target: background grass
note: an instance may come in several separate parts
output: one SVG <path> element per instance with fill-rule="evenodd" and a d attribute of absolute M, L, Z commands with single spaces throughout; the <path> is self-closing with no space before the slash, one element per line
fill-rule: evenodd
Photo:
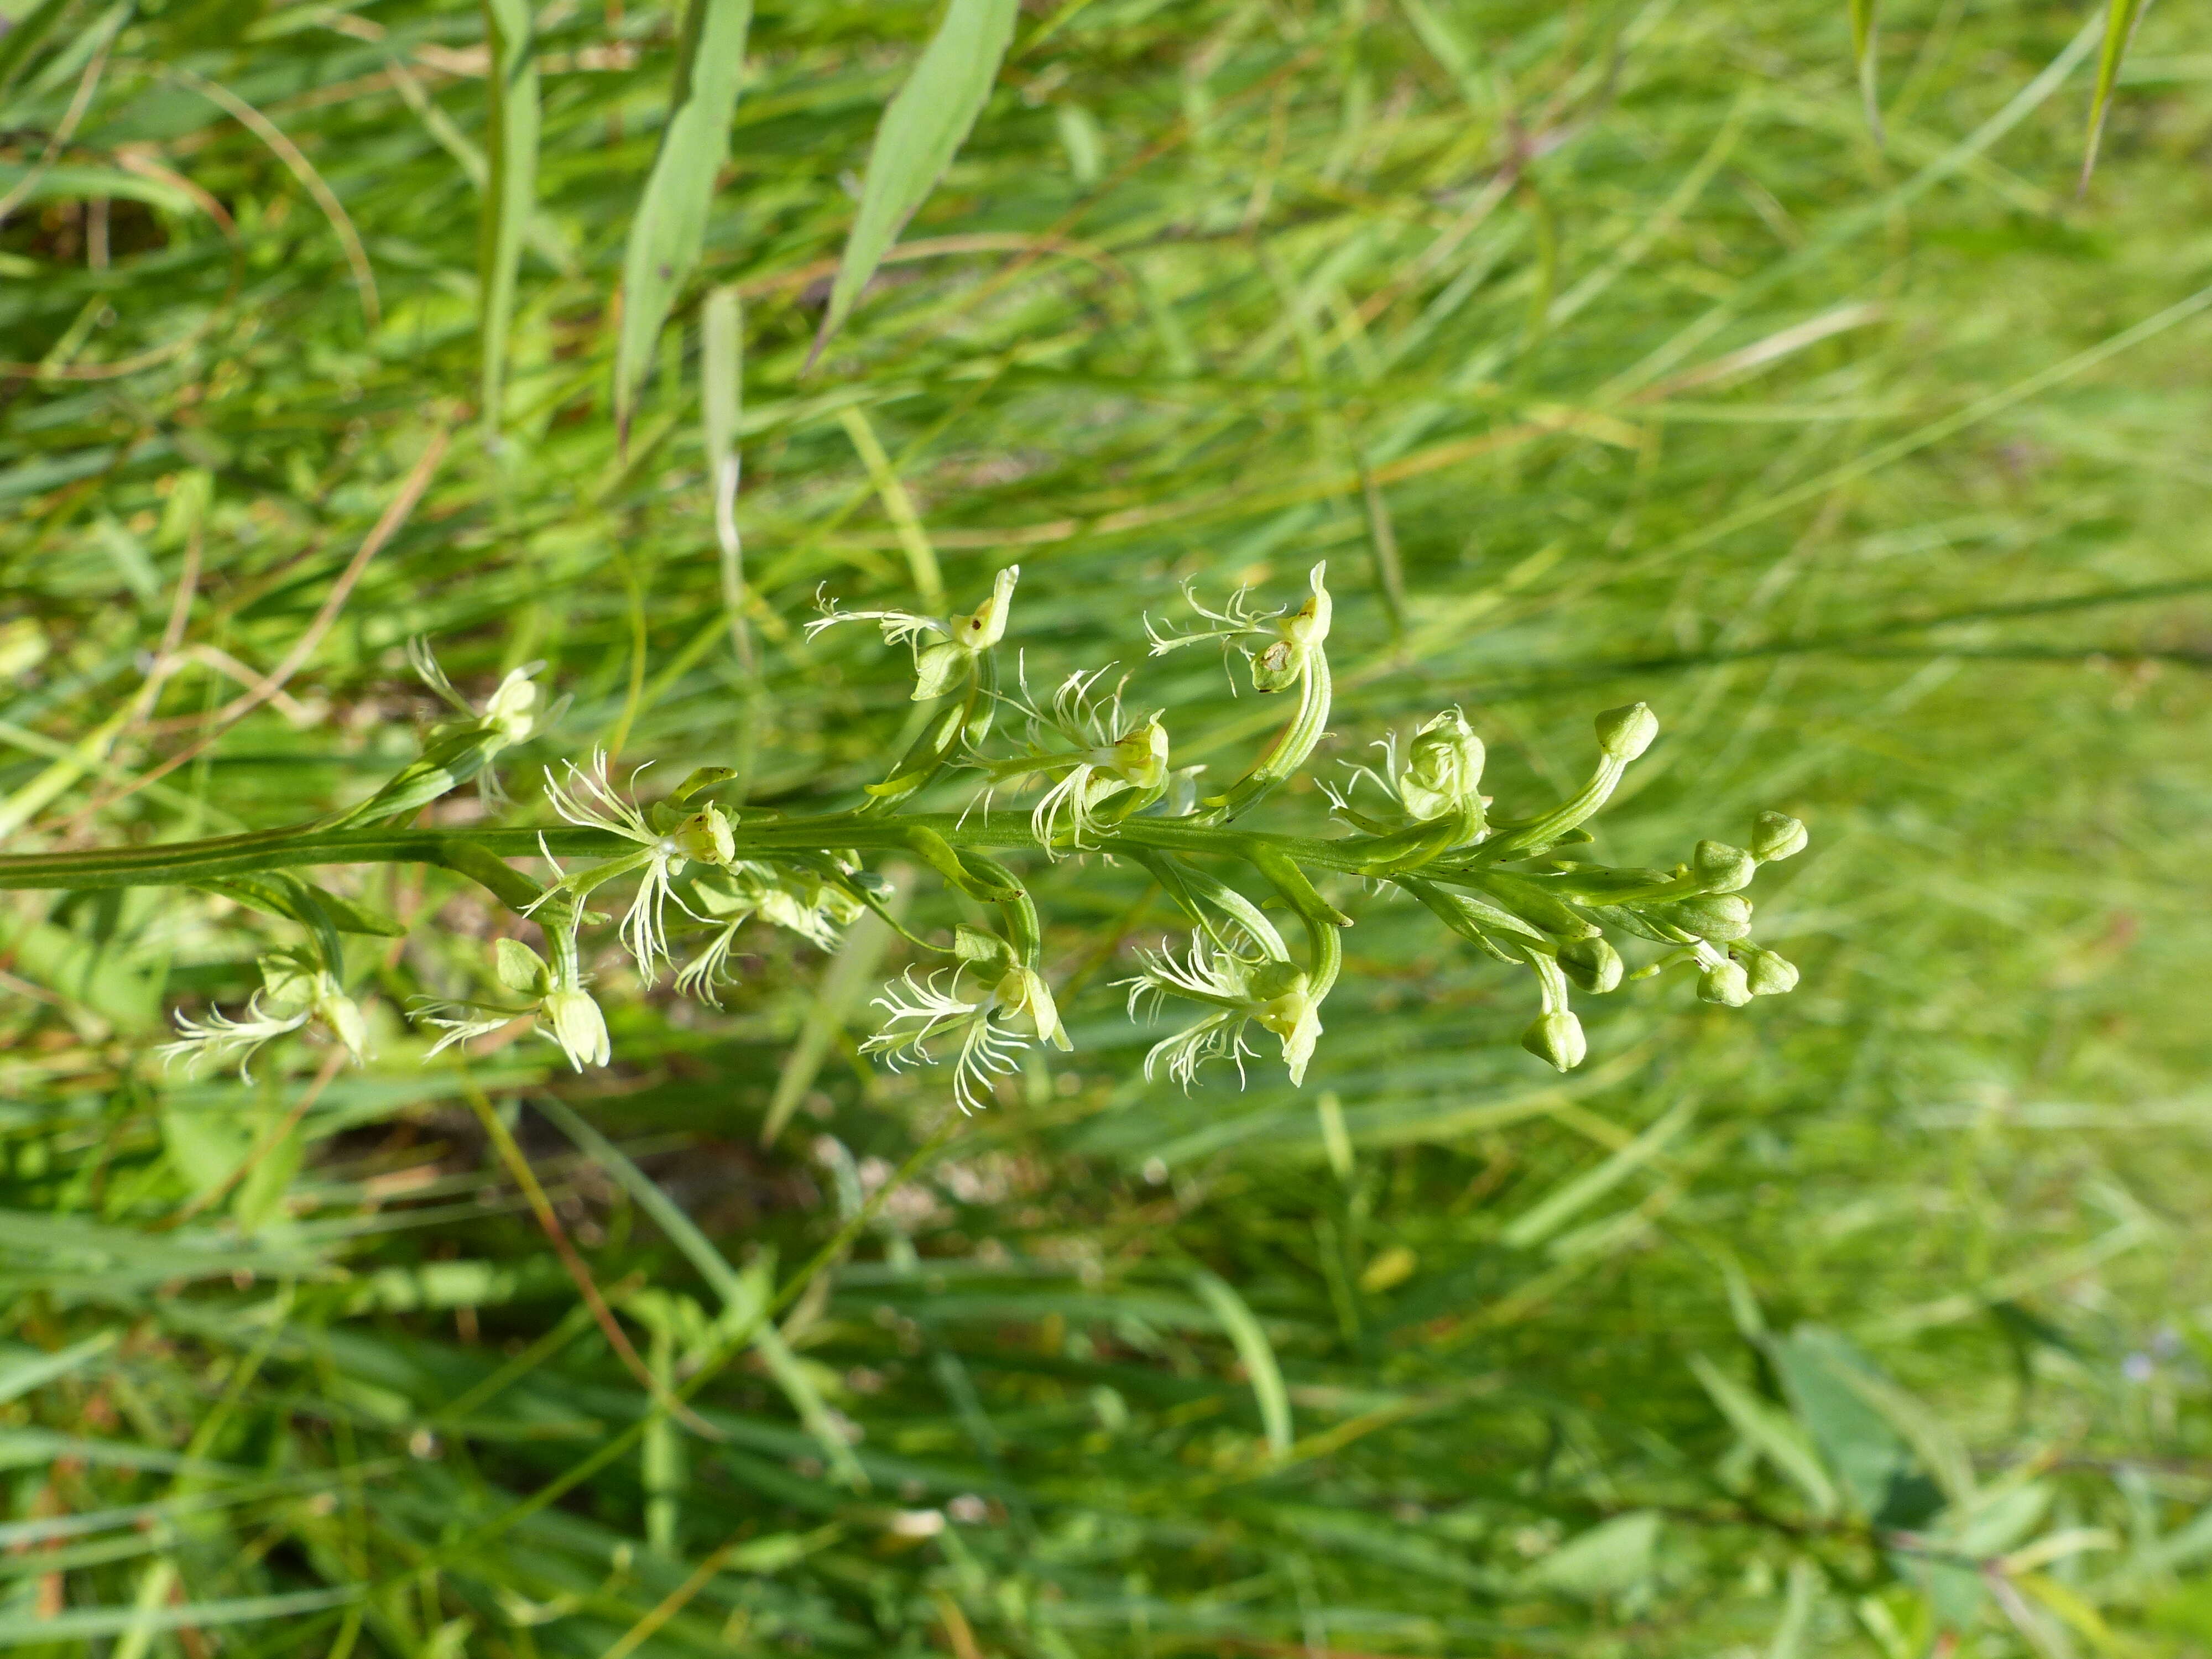
<path fill-rule="evenodd" d="M 518 823 L 539 817 L 539 767 L 608 742 L 627 760 L 743 767 L 757 800 L 834 799 L 877 766 L 904 721 L 904 664 L 854 629 L 802 641 L 818 585 L 858 604 L 912 594 L 906 548 L 856 454 L 850 411 L 877 434 L 918 504 L 956 604 L 1024 568 L 1011 639 L 1041 679 L 1120 658 L 1186 578 L 1287 586 L 1317 557 L 1339 592 L 1339 708 L 1326 756 L 1454 701 L 1482 731 L 1502 801 L 1559 789 L 1583 764 L 1595 708 L 1648 699 L 1666 732 L 1605 823 L 1623 860 L 1668 857 L 1769 805 L 1813 826 L 1764 902 L 1762 935 L 1804 966 L 1795 996 L 1733 1012 L 1695 1005 L 1678 978 L 1589 1006 L 1592 1061 L 1564 1083 L 1515 1047 L 1526 988 L 1399 909 L 1368 903 L 1304 1092 L 1270 1075 L 1185 1096 L 1140 1077 L 1109 980 L 1163 922 L 1131 872 L 1072 863 L 1042 878 L 1076 1053 L 1032 1065 L 995 1112 L 948 1122 L 942 1078 L 881 1074 L 855 1057 L 848 994 L 866 964 L 763 934 L 720 1012 L 641 993 L 605 961 L 616 1068 L 572 1078 L 542 1044 L 421 1065 L 397 1008 L 423 990 L 466 993 L 507 924 L 439 875 L 375 873 L 362 890 L 416 924 L 356 963 L 380 1057 L 340 1074 L 309 1044 L 271 1053 L 251 1085 L 165 1073 L 149 1054 L 166 1008 L 252 988 L 255 918 L 157 894 L 14 899 L 0 916 L 0 1642 L 55 1653 L 518 1655 L 788 1651 L 1141 1654 L 2173 1654 L 2212 1650 L 2212 1448 L 2206 1445 L 2208 327 L 2168 311 L 2212 281 L 2212 115 L 2188 8 L 2151 14 L 2090 193 L 2070 199 L 2091 65 L 2038 81 L 2086 21 L 2071 6 L 1901 5 L 1884 19 L 1887 151 L 1859 111 L 1844 8 L 1789 3 L 1339 5 L 1096 0 L 1026 15 L 993 105 L 851 326 L 800 378 L 876 113 L 931 21 L 924 6 L 766 5 L 708 240 L 708 276 L 747 294 L 745 489 L 757 680 L 729 644 L 696 436 L 696 313 L 672 326 L 625 456 L 608 416 L 611 307 L 628 217 L 665 107 L 671 12 L 660 5 L 547 9 L 545 162 L 525 262 L 507 440 L 489 453 L 464 406 L 474 394 L 476 215 L 483 131 L 477 14 L 436 1 L 80 6 L 9 94 L 0 187 L 0 625 L 19 672 L 0 702 L 10 848 L 219 833 L 356 799 L 412 753 L 427 702 L 400 656 L 428 633 L 459 682 L 533 659 L 572 702 L 557 728 L 508 757 Z M 287 701 L 121 794 L 279 662 L 440 431 L 454 435 L 419 509 L 370 562 Z M 1272 712 L 1181 657 L 1142 670 L 1179 757 L 1231 765 Z M 797 1294 L 784 1346 L 701 1371 L 727 1286 L 702 1275 L 690 1229 Z M 558 1259 L 485 1117 L 508 1125 L 600 1292 L 662 1386 L 698 1383 L 686 1420 L 652 1410 Z M 1884 1414 L 1821 1407 L 1807 1366 L 1840 1331 L 1893 1391 Z M 122 723 L 187 574 L 195 656 Z M 1842 1498 L 1826 1512 L 1789 1475 L 1800 1422 Z M 280 155 L 199 88 L 259 111 L 300 154 Z M 1292 1449 L 1264 1438 L 1269 1364 L 1279 1367 Z M 625 1173 L 641 1168 L 690 1218 L 655 1222 Z M 1317 824 L 1311 789 L 1270 822 Z"/>

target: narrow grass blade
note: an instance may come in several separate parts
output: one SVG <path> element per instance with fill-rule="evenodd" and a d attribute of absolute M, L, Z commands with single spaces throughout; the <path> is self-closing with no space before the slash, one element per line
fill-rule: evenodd
<path fill-rule="evenodd" d="M 1630 1143 L 1585 1173 L 1568 1180 L 1507 1226 L 1500 1235 L 1501 1242 L 1514 1249 L 1534 1249 L 1563 1228 L 1574 1217 L 1659 1156 L 1695 1115 L 1695 1103 L 1685 1102 L 1668 1113 Z"/>
<path fill-rule="evenodd" d="M 357 1588 L 345 1588 L 175 1605 L 145 1611 L 125 1607 L 81 1609 L 46 1615 L 23 1612 L 0 1616 L 0 1648 L 39 1645 L 118 1634 L 143 1621 L 145 1628 L 158 1632 L 189 1627 L 202 1630 L 329 1608 L 348 1602 L 362 1593 Z"/>
<path fill-rule="evenodd" d="M 1816 1514 L 1826 1519 L 1836 1513 L 1838 1493 L 1805 1432 L 1776 1409 L 1754 1396 L 1702 1354 L 1693 1354 L 1689 1365 L 1713 1401 L 1743 1439 L 1802 1491 Z"/>
<path fill-rule="evenodd" d="M 864 410 L 850 405 L 839 412 L 839 419 L 866 468 L 906 553 L 922 611 L 933 614 L 944 609 L 944 591 L 939 562 L 912 499 Z"/>
<path fill-rule="evenodd" d="M 616 1180 L 692 1265 L 728 1308 L 737 1306 L 750 1296 L 739 1273 L 705 1236 L 689 1215 L 656 1183 L 569 1106 L 554 1096 L 544 1095 L 533 1099 L 533 1108 L 546 1116 L 604 1171 Z"/>
<path fill-rule="evenodd" d="M 0 1369 L 0 1404 L 6 1403 L 64 1376 L 111 1347 L 121 1334 L 112 1329 L 58 1352 L 18 1361 Z"/>
<path fill-rule="evenodd" d="M 1883 144 L 1884 138 L 1878 94 L 1878 65 L 1876 53 L 1878 0 L 1850 0 L 1850 16 L 1855 64 L 1868 123 L 1878 147 Z"/>
<path fill-rule="evenodd" d="M 866 164 L 860 206 L 810 358 L 810 364 L 843 324 L 898 234 L 944 174 L 988 101 L 1016 20 L 1018 0 L 951 0 L 943 21 L 907 80 L 885 109 Z"/>
<path fill-rule="evenodd" d="M 2096 163 L 2118 76 L 2136 29 L 2148 7 L 2148 0 L 2107 0 L 2105 33 L 2100 51 L 2090 116 L 2080 189 L 2085 192 Z"/>
<path fill-rule="evenodd" d="M 622 278 L 623 309 L 617 350 L 615 404 L 618 432 L 625 443 L 637 396 L 651 365 L 661 329 L 701 255 L 708 214 L 719 173 L 729 154 L 729 127 L 741 86 L 746 40 L 751 16 L 751 0 L 690 0 L 684 12 L 670 115 L 630 228 Z"/>
<path fill-rule="evenodd" d="M 562 1101 L 541 1096 L 536 1106 L 629 1194 L 704 1278 L 724 1304 L 724 1321 L 733 1332 L 750 1328 L 750 1341 L 838 1475 L 853 1491 L 866 1491 L 869 1482 L 817 1387 L 780 1331 L 766 1316 L 774 1290 L 764 1261 L 740 1273 L 678 1206 L 632 1161 Z"/>
<path fill-rule="evenodd" d="M 1790 1565 L 1784 1613 L 1767 1648 L 1765 1659 L 1800 1659 L 1805 1650 L 1805 1640 L 1824 1581 L 1819 1568 L 1808 1559 L 1800 1559 Z"/>
<path fill-rule="evenodd" d="M 1255 1397 L 1271 1453 L 1278 1458 L 1287 1455 L 1293 1443 L 1292 1422 L 1287 1391 L 1272 1346 L 1250 1308 L 1225 1281 L 1211 1273 L 1201 1269 L 1192 1275 L 1192 1285 L 1235 1346 Z"/>
<path fill-rule="evenodd" d="M 750 631 L 744 617 L 745 594 L 742 544 L 734 513 L 742 471 L 738 441 L 743 396 L 743 324 L 740 298 L 736 288 L 725 286 L 710 292 L 702 308 L 702 392 L 703 444 L 711 476 L 723 598 L 732 646 L 741 666 L 750 675 L 755 666 Z"/>
<path fill-rule="evenodd" d="M 28 15 L 15 20 L 12 27 L 0 39 L 0 93 L 5 93 L 36 49 L 68 9 L 72 0 L 42 0 Z"/>
<path fill-rule="evenodd" d="M 504 377 L 521 252 L 534 204 L 540 120 L 539 88 L 532 15 L 527 0 L 483 0 L 490 58 L 488 88 L 488 171 L 479 243 L 481 304 L 481 412 L 488 441 L 495 442 L 501 423 Z"/>
<path fill-rule="evenodd" d="M 779 1074 L 761 1136 L 761 1145 L 773 1145 L 809 1090 L 840 1029 L 860 998 L 894 936 L 892 926 L 872 911 L 855 920 L 820 981 L 815 1000 Z M 887 868 L 884 872 L 896 888 L 889 906 L 894 921 L 903 914 L 914 879 L 909 869 Z"/>

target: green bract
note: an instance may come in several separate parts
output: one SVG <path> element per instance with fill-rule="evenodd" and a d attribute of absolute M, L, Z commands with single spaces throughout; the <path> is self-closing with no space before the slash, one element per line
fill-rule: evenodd
<path fill-rule="evenodd" d="M 1249 830 L 1237 821 L 1306 766 L 1328 720 L 1330 598 L 1318 564 L 1297 606 L 1259 612 L 1241 590 L 1188 634 L 1152 635 L 1154 654 L 1210 639 L 1247 657 L 1255 689 L 1299 696 L 1288 721 L 1234 783 L 1202 798 L 1173 769 L 1168 714 L 1128 714 L 1108 668 L 1071 674 L 1048 702 L 1001 690 L 998 660 L 1018 572 L 1008 567 L 974 611 L 939 619 L 901 611 L 829 612 L 814 628 L 865 619 L 915 650 L 917 700 L 939 702 L 904 755 L 851 809 L 806 816 L 729 811 L 707 798 L 735 775 L 726 766 L 697 767 L 665 799 L 641 805 L 599 752 L 544 779 L 561 828 L 417 830 L 399 826 L 421 802 L 480 775 L 497 750 L 529 734 L 536 693 L 525 670 L 510 675 L 482 712 L 470 709 L 418 649 L 417 669 L 467 720 L 432 733 L 425 757 L 342 818 L 222 841 L 0 858 L 0 886 L 206 885 L 306 928 L 307 943 L 264 959 L 264 988 L 239 1016 L 179 1017 L 171 1054 L 248 1056 L 264 1043 L 319 1023 L 358 1059 L 368 1027 L 344 987 L 338 932 L 396 928 L 289 872 L 301 866 L 392 861 L 434 863 L 465 873 L 544 931 L 548 956 L 506 938 L 493 945 L 491 978 L 524 1002 L 429 1002 L 415 1012 L 444 1048 L 526 1018 L 580 1069 L 611 1060 L 607 1024 L 580 969 L 588 896 L 612 882 L 634 884 L 616 934 L 647 985 L 684 951 L 677 988 L 711 1002 L 744 927 L 757 920 L 830 947 L 841 927 L 872 908 L 939 966 L 908 969 L 880 999 L 884 1027 L 863 1046 L 896 1066 L 949 1058 L 959 1104 L 980 1109 L 1026 1045 L 1072 1046 L 1043 969 L 1042 924 L 1027 884 L 996 854 L 1109 853 L 1147 872 L 1188 924 L 1185 940 L 1139 952 L 1128 989 L 1132 1014 L 1191 1011 L 1152 1051 L 1146 1068 L 1189 1087 L 1209 1060 L 1243 1066 L 1271 1038 L 1293 1083 L 1302 1083 L 1324 1033 L 1323 1007 L 1343 968 L 1342 933 L 1362 883 L 1415 900 L 1478 950 L 1534 975 L 1541 1008 L 1522 1046 L 1562 1072 L 1583 1063 L 1588 1043 L 1569 994 L 1615 990 L 1626 967 L 1607 931 L 1662 947 L 1641 977 L 1679 961 L 1697 966 L 1698 996 L 1731 1007 L 1793 988 L 1797 969 L 1749 940 L 1757 869 L 1804 846 L 1803 825 L 1774 812 L 1753 824 L 1749 848 L 1707 839 L 1670 871 L 1586 862 L 1584 829 L 1658 733 L 1657 718 L 1641 702 L 1598 716 L 1596 768 L 1570 798 L 1530 817 L 1492 819 L 1481 792 L 1485 745 L 1460 708 L 1443 709 L 1329 796 L 1351 833 L 1326 840 Z M 998 930 L 963 924 L 947 948 L 909 933 L 884 905 L 891 885 L 870 860 L 916 857 L 962 896 L 999 911 Z M 1001 704 L 1019 714 L 1020 736 L 992 742 Z M 514 867 L 534 856 L 552 865 L 550 885 Z M 1267 917 L 1263 902 L 1296 920 L 1295 945 Z M 1025 811 L 1000 811 L 1000 795 L 1036 794 Z M 1383 799 L 1355 805 L 1363 784 Z"/>

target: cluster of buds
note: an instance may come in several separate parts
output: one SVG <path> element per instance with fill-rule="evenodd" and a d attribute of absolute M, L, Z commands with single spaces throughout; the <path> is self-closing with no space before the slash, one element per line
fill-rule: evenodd
<path fill-rule="evenodd" d="M 1764 813 L 1743 847 L 1705 840 L 1671 869 L 1618 867 L 1589 860 L 1592 820 L 1658 734 L 1656 716 L 1640 702 L 1597 716 L 1595 767 L 1573 794 L 1526 817 L 1499 817 L 1483 791 L 1486 746 L 1461 708 L 1443 708 L 1327 793 L 1348 836 L 1316 841 L 1249 830 L 1239 821 L 1309 763 L 1330 714 L 1330 595 L 1317 564 L 1297 605 L 1261 611 L 1241 589 L 1185 633 L 1149 632 L 1153 655 L 1210 641 L 1243 658 L 1255 691 L 1296 696 L 1285 723 L 1233 782 L 1201 796 L 1195 767 L 1176 770 L 1164 712 L 1130 713 L 1112 667 L 1069 675 L 1047 702 L 1032 697 L 1020 662 L 1006 692 L 998 660 L 1019 572 L 1008 567 L 974 611 L 940 618 L 898 611 L 828 611 L 809 632 L 862 620 L 912 649 L 921 734 L 852 809 L 805 818 L 714 802 L 731 769 L 703 766 L 649 804 L 611 780 L 605 754 L 545 774 L 565 852 L 592 861 L 564 871 L 542 831 L 536 842 L 554 878 L 540 886 L 459 832 L 440 861 L 475 876 L 545 931 L 550 961 L 513 939 L 498 941 L 491 971 L 513 1001 L 431 1001 L 416 1013 L 442 1048 L 527 1018 L 579 1069 L 609 1061 L 607 1025 L 579 967 L 589 897 L 611 882 L 633 884 L 616 933 L 647 986 L 688 946 L 676 987 L 709 1002 L 730 979 L 744 928 L 765 922 L 827 950 L 843 927 L 870 909 L 926 958 L 884 989 L 882 1028 L 862 1045 L 892 1066 L 949 1062 L 958 1104 L 979 1109 L 1026 1045 L 1070 1046 L 1043 965 L 1042 927 L 1028 886 L 992 852 L 1102 853 L 1142 868 L 1189 923 L 1186 939 L 1140 952 L 1126 988 L 1132 1017 L 1154 1017 L 1172 1001 L 1194 1013 L 1151 1048 L 1146 1071 L 1190 1087 L 1212 1060 L 1243 1071 L 1271 1039 L 1294 1085 L 1308 1075 L 1353 919 L 1321 890 L 1406 894 L 1486 955 L 1531 973 L 1540 1004 L 1522 1046 L 1562 1072 L 1583 1063 L 1589 1044 L 1570 997 L 1613 992 L 1632 975 L 1608 932 L 1659 947 L 1634 978 L 1694 964 L 1701 998 L 1731 1007 L 1793 988 L 1797 969 L 1752 941 L 1749 886 L 1760 866 L 1799 852 L 1807 835 L 1795 818 Z M 316 951 L 270 958 L 245 1018 L 181 1021 L 176 1051 L 246 1053 L 315 1019 L 359 1053 L 362 1018 L 343 993 L 337 930 L 394 932 L 333 895 L 287 876 L 204 882 L 309 926 Z M 492 754 L 532 733 L 536 694 L 526 669 L 510 674 L 481 711 L 469 708 L 422 652 L 416 667 L 467 718 L 432 732 L 424 757 L 344 820 L 386 817 L 484 771 Z M 999 909 L 997 929 L 962 924 L 946 944 L 913 934 L 884 902 L 890 883 L 866 866 L 869 854 L 916 856 L 967 899 Z M 1037 793 L 1025 813 L 993 813 L 999 792 Z M 1002 706 L 1016 714 L 1014 740 L 992 737 Z M 1261 906 L 1296 921 L 1295 946 Z"/>

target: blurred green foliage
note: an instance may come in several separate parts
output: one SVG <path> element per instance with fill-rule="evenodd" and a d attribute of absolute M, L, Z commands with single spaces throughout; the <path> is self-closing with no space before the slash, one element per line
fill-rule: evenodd
<path fill-rule="evenodd" d="M 704 246 L 621 449 L 611 421 L 617 275 L 669 100 L 674 8 L 553 3 L 538 15 L 544 129 L 495 447 L 483 441 L 477 196 L 489 179 L 484 21 L 459 4 L 76 3 L 7 74 L 0 238 L 0 814 L 9 850 L 222 834 L 344 804 L 409 760 L 432 709 L 401 652 L 421 632 L 472 692 L 533 658 L 569 709 L 504 768 L 527 814 L 544 761 L 609 742 L 628 760 L 738 766 L 752 800 L 799 805 L 851 791 L 904 732 L 908 665 L 854 631 L 800 638 L 811 594 L 908 603 L 914 537 L 854 444 L 876 434 L 956 595 L 1022 562 L 1014 634 L 1040 680 L 1122 657 L 1185 578 L 1286 581 L 1324 556 L 1338 592 L 1334 759 L 1453 701 L 1488 741 L 1501 795 L 1571 787 L 1593 708 L 1644 697 L 1664 722 L 1604 845 L 1634 863 L 1771 805 L 1814 831 L 1761 907 L 1763 933 L 1806 969 L 1796 996 L 1729 1013 L 1658 980 L 1589 1007 L 1591 1066 L 1563 1082 L 1521 1053 L 1522 988 L 1400 907 L 1365 907 L 1307 1089 L 1148 1086 L 1109 982 L 1161 924 L 1138 872 L 1062 866 L 1047 951 L 1078 1053 L 1039 1061 L 982 1117 L 948 1120 L 939 1079 L 880 1074 L 856 1055 L 874 963 L 761 936 L 721 1013 L 605 985 L 623 1066 L 588 1082 L 520 1043 L 422 1070 L 401 1005 L 468 986 L 500 919 L 442 874 L 375 878 L 356 896 L 413 924 L 405 940 L 356 940 L 380 1060 L 359 1073 L 272 1050 L 251 1085 L 167 1075 L 148 1055 L 164 1006 L 241 1000 L 266 937 L 253 915 L 143 894 L 15 898 L 0 910 L 1 1643 L 58 1654 L 1160 1654 L 2185 1655 L 2212 1650 L 2206 1145 L 2208 323 L 2208 64 L 2178 5 L 2142 22 L 2087 199 L 2072 198 L 2104 23 L 2066 5 L 1932 2 L 1882 15 L 1882 147 L 1865 125 L 1844 7 L 1091 0 L 1025 11 L 974 134 L 811 375 L 804 374 L 879 112 L 934 23 L 927 6 L 763 5 Z M 698 301 L 711 284 L 744 296 L 744 528 L 758 675 L 732 648 L 697 404 Z M 1177 755 L 1225 765 L 1273 720 L 1193 655 L 1146 671 L 1206 716 Z M 439 434 L 446 453 L 283 686 L 260 701 Z M 733 1354 L 722 1321 L 780 1295 L 780 1325 Z M 1322 823 L 1310 790 L 1276 809 L 1287 828 Z"/>

